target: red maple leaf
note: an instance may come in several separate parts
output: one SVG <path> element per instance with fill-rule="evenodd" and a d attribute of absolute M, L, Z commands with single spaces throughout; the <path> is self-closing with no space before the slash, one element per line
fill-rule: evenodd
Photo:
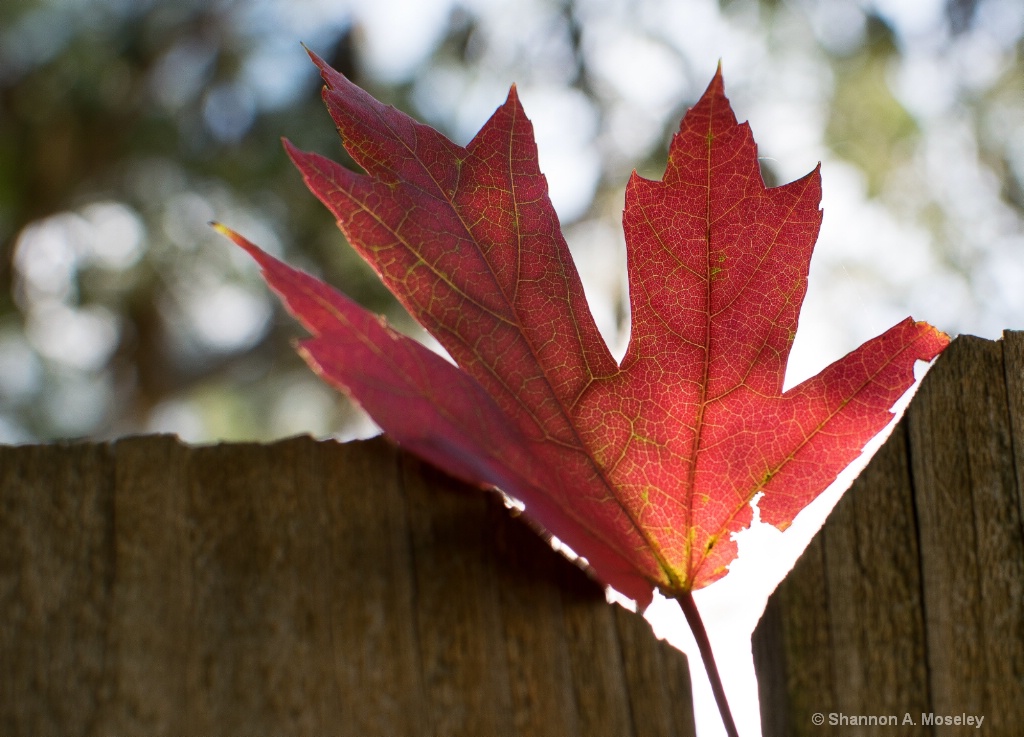
<path fill-rule="evenodd" d="M 285 146 L 310 188 L 335 215 L 345 235 L 407 309 L 449 351 L 457 368 L 327 286 L 277 261 L 226 228 L 221 229 L 258 259 L 269 283 L 313 336 L 299 348 L 315 372 L 353 397 L 398 444 L 471 483 L 498 488 L 525 503 L 526 515 L 582 556 L 600 579 L 646 607 L 655 587 L 692 609 L 691 592 L 722 577 L 738 551 L 732 535 L 750 525 L 756 495 L 762 520 L 785 529 L 891 418 L 890 408 L 912 383 L 914 361 L 932 359 L 948 344 L 948 337 L 927 324 L 907 319 L 783 394 L 785 369 L 806 287 L 810 258 L 821 220 L 819 171 L 779 188 L 765 188 L 748 124 L 737 124 L 718 73 L 674 136 L 663 181 L 630 177 L 624 215 L 632 322 L 629 347 L 620 364 L 614 360 L 596 328 L 539 168 L 532 128 L 514 89 L 466 148 L 376 100 L 314 56 L 325 80 L 324 99 L 349 153 L 366 174 L 357 173 L 321 156 Z M 687 619 L 702 630 L 694 608 Z"/>

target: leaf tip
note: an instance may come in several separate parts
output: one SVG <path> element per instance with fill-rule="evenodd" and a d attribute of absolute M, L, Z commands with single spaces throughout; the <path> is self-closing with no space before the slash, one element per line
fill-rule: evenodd
<path fill-rule="evenodd" d="M 258 247 L 235 231 L 219 222 L 210 220 L 209 224 L 216 232 L 230 240 L 247 252 L 255 259 L 262 264 L 262 253 Z"/>
<path fill-rule="evenodd" d="M 316 66 L 322 70 L 327 66 L 326 62 L 317 54 L 304 43 L 302 43 L 303 48 Z"/>
<path fill-rule="evenodd" d="M 949 345 L 951 341 L 951 336 L 926 321 L 919 321 L 908 315 L 902 323 L 914 338 L 914 343 L 918 351 L 918 360 L 931 361 L 944 351 Z"/>
<path fill-rule="evenodd" d="M 522 104 L 518 92 L 517 84 L 513 82 L 510 87 L 505 103 L 505 105 L 511 104 L 518 109 L 522 109 Z"/>
<path fill-rule="evenodd" d="M 932 360 L 945 350 L 949 345 L 951 341 L 951 336 L 927 322 L 923 321 L 918 321 L 914 325 L 925 332 L 929 338 L 927 350 L 930 354 L 926 360 Z"/>
<path fill-rule="evenodd" d="M 303 44 L 303 47 L 312 61 L 318 68 L 327 90 L 334 90 L 341 86 L 352 83 L 342 73 L 336 70 L 320 56 Z"/>
<path fill-rule="evenodd" d="M 288 138 L 282 136 L 281 141 L 282 145 L 289 157 L 295 162 L 297 157 L 302 153 Z"/>
<path fill-rule="evenodd" d="M 721 57 L 717 64 L 715 73 L 713 76 L 711 84 L 709 85 L 709 89 L 713 88 L 720 92 L 724 97 L 724 86 L 723 63 Z"/>
<path fill-rule="evenodd" d="M 729 116 L 735 121 L 734 117 L 731 113 L 731 107 L 726 96 L 724 86 L 724 79 L 721 60 L 719 60 L 715 73 L 698 101 L 691 110 L 710 104 L 715 100 L 720 101 L 725 103 L 724 108 L 729 111 Z M 686 123 L 686 116 L 680 123 L 681 129 Z"/>
<path fill-rule="evenodd" d="M 207 223 L 212 229 L 221 235 L 233 240 L 236 234 L 231 229 L 219 222 L 214 220 L 212 220 Z"/>

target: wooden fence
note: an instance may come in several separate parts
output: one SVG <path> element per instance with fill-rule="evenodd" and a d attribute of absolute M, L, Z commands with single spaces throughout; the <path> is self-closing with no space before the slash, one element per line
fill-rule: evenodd
<path fill-rule="evenodd" d="M 1024 735 L 1024 344 L 1023 332 L 1007 332 L 999 343 L 972 337 L 959 337 L 934 364 L 896 430 L 833 511 L 824 527 L 770 600 L 753 640 L 765 737 L 837 736 Z M 931 716 L 984 716 L 982 727 L 930 724 Z M 849 717 L 897 717 L 897 727 L 858 724 Z M 822 728 L 812 722 L 816 712 L 827 721 Z"/>
<path fill-rule="evenodd" d="M 275 444 L 189 448 L 168 437 L 142 437 L 112 443 L 0 448 L 0 735 L 220 734 L 454 735 L 693 735 L 694 729 L 686 659 L 653 636 L 643 619 L 605 603 L 600 589 L 507 512 L 494 496 L 467 489 L 378 440 L 342 445 L 295 439 Z M 754 638 L 765 736 L 1021 735 L 1024 718 L 1024 333 L 1008 333 L 1000 343 L 960 337 L 932 368 L 907 414 L 771 600 Z M 985 716 L 982 731 L 921 724 L 921 714 Z M 849 717 L 908 715 L 915 726 L 849 726 Z M 814 713 L 848 717 L 842 727 L 813 724 Z"/>
<path fill-rule="evenodd" d="M 605 602 L 603 591 L 504 508 L 495 496 L 467 489 L 378 440 L 342 445 L 297 438 L 268 446 L 241 445 L 189 448 L 168 437 L 141 437 L 112 443 L 0 448 L 0 735 L 198 735 L 323 734 L 357 737 L 536 735 L 694 735 L 686 657 L 654 637 L 643 618 Z"/>

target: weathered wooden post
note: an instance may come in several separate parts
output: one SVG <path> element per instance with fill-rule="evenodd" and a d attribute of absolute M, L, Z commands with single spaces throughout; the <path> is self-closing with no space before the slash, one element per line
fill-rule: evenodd
<path fill-rule="evenodd" d="M 984 735 L 1020 735 L 1024 729 L 1024 358 L 1024 332 L 1007 332 L 999 343 L 971 337 L 959 337 L 933 366 L 895 431 L 835 509 L 819 534 L 771 599 L 754 638 L 765 737 L 798 737 L 802 735 L 935 735 L 979 733 L 967 726 L 936 724 L 933 715 L 953 718 L 982 717 Z M 896 729 L 849 718 L 896 716 Z M 824 728 L 812 723 L 815 713 L 825 719 Z M 829 728 L 831 715 L 843 725 Z"/>
<path fill-rule="evenodd" d="M 141 437 L 111 443 L 0 448 L 0 735 L 222 734 L 453 735 L 694 735 L 686 657 L 654 638 L 645 620 L 605 602 L 602 590 L 505 510 L 496 496 L 465 488 L 378 440 L 344 445 L 298 438 L 268 446 L 241 445 L 189 448 L 168 437 Z"/>

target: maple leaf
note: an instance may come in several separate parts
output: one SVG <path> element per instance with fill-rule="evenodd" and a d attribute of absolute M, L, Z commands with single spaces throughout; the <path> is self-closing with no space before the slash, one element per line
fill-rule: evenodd
<path fill-rule="evenodd" d="M 624 216 L 632 325 L 627 353 L 617 364 L 597 330 L 538 165 L 534 134 L 513 87 L 507 99 L 465 148 L 375 99 L 311 53 L 325 80 L 324 99 L 350 155 L 365 173 L 355 172 L 319 155 L 285 146 L 312 192 L 333 212 L 347 238 L 412 315 L 445 347 L 456 367 L 326 285 L 279 262 L 225 227 L 220 229 L 257 258 L 269 283 L 312 335 L 299 348 L 316 373 L 353 397 L 397 443 L 468 482 L 505 491 L 525 504 L 525 515 L 581 555 L 601 580 L 647 607 L 656 588 L 680 601 L 694 630 L 703 630 L 689 594 L 723 576 L 738 552 L 732 535 L 750 525 L 756 495 L 762 520 L 784 529 L 861 451 L 865 443 L 891 420 L 890 408 L 913 382 L 913 363 L 934 358 L 948 343 L 948 336 L 910 317 L 786 393 L 781 390 L 821 218 L 819 170 L 782 187 L 765 188 L 748 124 L 738 124 L 724 93 L 720 69 L 673 139 L 664 179 L 650 182 L 634 173 L 627 186 Z"/>

